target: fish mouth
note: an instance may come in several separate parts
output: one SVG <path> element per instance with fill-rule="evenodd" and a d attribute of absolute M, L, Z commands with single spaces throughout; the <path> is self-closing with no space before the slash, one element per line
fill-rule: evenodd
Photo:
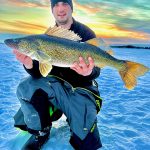
<path fill-rule="evenodd" d="M 12 48 L 17 49 L 17 43 L 12 39 L 6 39 L 4 42 L 6 45 Z"/>

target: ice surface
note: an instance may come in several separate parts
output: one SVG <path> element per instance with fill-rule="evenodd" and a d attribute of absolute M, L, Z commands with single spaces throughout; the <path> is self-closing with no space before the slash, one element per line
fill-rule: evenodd
<path fill-rule="evenodd" d="M 102 110 L 98 115 L 98 125 L 103 146 L 102 150 L 150 150 L 150 73 L 148 73 L 144 76 L 138 79 L 138 86 L 134 90 L 130 91 L 125 89 L 122 81 L 117 71 L 113 69 L 108 68 L 101 70 L 101 76 L 97 80 L 99 84 L 99 88 L 103 102 Z M 20 106 L 15 94 L 16 88 L 21 78 L 25 77 L 27 75 L 22 66 L 15 58 L 12 53 L 12 50 L 8 48 L 3 44 L 0 44 L 0 150 L 20 150 L 23 144 L 27 139 L 30 136 L 26 134 L 19 134 L 19 131 L 13 127 L 13 117 L 15 113 L 16 113 Z M 69 128 L 66 122 L 66 118 L 64 117 L 55 123 L 51 133 L 50 139 L 43 148 L 43 150 L 72 150 L 72 149 L 69 143 L 69 139 L 70 135 Z M 150 50 L 140 49 L 121 49 L 115 48 L 114 50 L 116 58 L 122 59 L 126 59 L 142 63 L 149 67 L 150 67 Z"/>

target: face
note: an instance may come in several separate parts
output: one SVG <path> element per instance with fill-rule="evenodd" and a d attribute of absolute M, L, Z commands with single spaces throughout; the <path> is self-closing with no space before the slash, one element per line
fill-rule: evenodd
<path fill-rule="evenodd" d="M 69 20 L 72 19 L 72 10 L 69 4 L 67 3 L 62 2 L 58 2 L 53 8 L 52 12 L 53 11 L 54 18 L 55 16 L 56 23 L 63 25 L 67 23 L 68 23 Z"/>

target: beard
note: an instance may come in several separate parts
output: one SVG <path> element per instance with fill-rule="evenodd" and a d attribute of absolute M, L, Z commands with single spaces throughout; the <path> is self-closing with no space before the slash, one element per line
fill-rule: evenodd
<path fill-rule="evenodd" d="M 63 25 L 67 24 L 69 20 L 68 19 L 64 19 L 62 20 L 61 19 L 57 20 L 57 22 L 58 24 Z"/>

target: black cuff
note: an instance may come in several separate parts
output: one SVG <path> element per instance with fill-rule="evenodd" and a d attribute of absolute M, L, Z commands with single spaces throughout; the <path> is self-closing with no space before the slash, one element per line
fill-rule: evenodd
<path fill-rule="evenodd" d="M 86 81 L 91 81 L 97 78 L 100 74 L 100 68 L 96 67 L 94 67 L 91 74 L 87 76 L 83 76 L 83 80 Z"/>
<path fill-rule="evenodd" d="M 42 77 L 42 76 L 39 70 L 39 62 L 35 60 L 33 60 L 33 68 L 29 69 L 27 69 L 24 65 L 24 67 L 28 74 L 29 74 L 34 78 L 38 78 Z"/>

